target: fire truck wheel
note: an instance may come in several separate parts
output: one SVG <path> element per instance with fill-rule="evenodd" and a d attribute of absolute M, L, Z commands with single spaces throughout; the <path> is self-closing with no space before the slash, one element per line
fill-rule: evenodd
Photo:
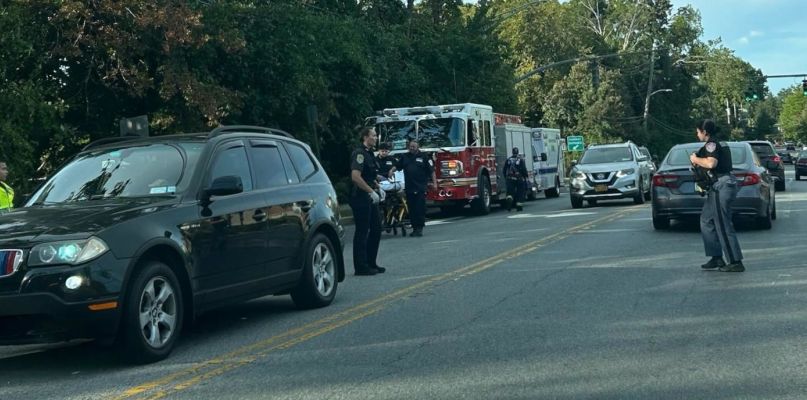
<path fill-rule="evenodd" d="M 472 203 L 472 207 L 477 214 L 482 215 L 486 215 L 490 213 L 491 194 L 490 187 L 490 182 L 488 176 L 482 176 L 480 180 L 479 189 L 479 195 Z"/>

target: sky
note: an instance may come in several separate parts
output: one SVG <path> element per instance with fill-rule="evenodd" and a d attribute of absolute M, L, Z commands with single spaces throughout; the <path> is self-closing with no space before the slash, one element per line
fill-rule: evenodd
<path fill-rule="evenodd" d="M 701 38 L 704 42 L 711 39 L 721 38 L 725 47 L 735 50 L 735 55 L 746 61 L 766 75 L 807 74 L 807 0 L 672 0 L 674 10 L 687 4 L 700 11 L 704 31 Z M 770 78 L 767 84 L 772 93 L 777 94 L 781 89 L 802 83 L 802 77 L 796 78 Z M 464 0 L 465 3 L 475 3 L 477 0 Z"/>
<path fill-rule="evenodd" d="M 674 9 L 689 4 L 700 11 L 704 31 L 701 39 L 705 41 L 710 39 L 721 38 L 725 46 L 733 50 L 736 55 L 762 71 L 766 75 L 807 74 L 807 0 L 673 0 Z M 772 93 L 777 94 L 781 89 L 801 83 L 803 77 L 796 78 L 769 78 L 767 84 Z"/>

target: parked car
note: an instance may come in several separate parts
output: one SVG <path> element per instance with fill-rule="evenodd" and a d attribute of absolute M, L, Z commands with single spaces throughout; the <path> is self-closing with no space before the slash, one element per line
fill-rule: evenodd
<path fill-rule="evenodd" d="M 656 173 L 657 167 L 657 160 L 653 158 L 653 157 L 647 148 L 643 146 L 640 146 L 639 149 L 642 154 L 646 157 L 647 161 L 646 160 L 651 176 Z"/>
<path fill-rule="evenodd" d="M 703 143 L 676 144 L 669 152 L 661 164 L 657 173 L 653 178 L 652 221 L 655 229 L 665 229 L 669 227 L 671 219 L 678 219 L 699 216 L 706 198 L 696 191 L 695 181 L 690 162 L 689 155 L 701 148 Z M 771 229 L 772 220 L 776 218 L 775 190 L 773 186 L 774 180 L 754 152 L 750 144 L 743 142 L 728 142 L 732 157 L 732 173 L 736 176 L 740 190 L 732 206 L 734 217 L 749 217 L 754 219 L 761 229 Z"/>
<path fill-rule="evenodd" d="M 773 145 L 768 141 L 754 140 L 756 141 L 745 141 L 750 144 L 760 160 L 763 167 L 767 168 L 774 177 L 776 177 L 775 190 L 780 191 L 786 191 L 785 178 L 785 168 L 781 158 L 777 153 Z"/>
<path fill-rule="evenodd" d="M 570 172 L 570 192 L 571 204 L 573 208 L 581 208 L 585 199 L 591 206 L 596 205 L 598 200 L 605 200 L 627 198 L 633 198 L 635 204 L 641 204 L 650 199 L 651 172 L 648 163 L 649 159 L 641 153 L 636 145 L 632 141 L 619 144 L 592 145 L 587 148 L 578 163 L 574 165 Z"/>
<path fill-rule="evenodd" d="M 0 216 L 0 261 L 0 344 L 47 342 L 78 338 L 117 339 L 127 357 L 134 362 L 152 362 L 168 356 L 180 335 L 184 324 L 208 309 L 270 294 L 290 294 L 296 305 L 303 308 L 327 306 L 334 300 L 338 283 L 344 279 L 343 238 L 335 189 L 307 145 L 281 131 L 256 127 L 222 127 L 207 133 L 141 138 L 118 138 L 90 144 L 42 185 L 24 207 Z"/>
<path fill-rule="evenodd" d="M 801 150 L 798 154 L 794 162 L 795 174 L 795 180 L 800 180 L 802 175 L 807 175 L 807 150 Z"/>

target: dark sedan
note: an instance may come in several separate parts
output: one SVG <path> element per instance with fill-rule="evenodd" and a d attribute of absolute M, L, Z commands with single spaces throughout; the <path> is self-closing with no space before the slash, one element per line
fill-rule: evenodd
<path fill-rule="evenodd" d="M 802 176 L 807 175 L 807 150 L 803 150 L 798 153 L 798 155 L 794 161 L 795 171 L 795 179 L 800 180 Z"/>
<path fill-rule="evenodd" d="M 689 143 L 674 146 L 667 155 L 653 178 L 652 191 L 652 211 L 653 225 L 655 229 L 668 229 L 671 219 L 699 216 L 705 200 L 696 190 L 694 177 L 690 167 L 689 155 L 698 150 L 704 144 L 700 143 Z M 734 216 L 750 217 L 756 220 L 757 225 L 763 229 L 771 229 L 771 220 L 776 218 L 775 191 L 773 187 L 774 181 L 771 175 L 763 166 L 748 143 L 740 142 L 728 142 L 732 156 L 733 167 L 732 172 L 736 176 L 740 189 L 736 199 L 732 206 Z"/>

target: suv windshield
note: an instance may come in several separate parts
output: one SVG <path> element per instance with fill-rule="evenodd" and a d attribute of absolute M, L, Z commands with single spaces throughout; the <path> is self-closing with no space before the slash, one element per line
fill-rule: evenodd
<path fill-rule="evenodd" d="M 586 150 L 579 163 L 580 164 L 590 164 L 611 163 L 632 161 L 633 159 L 630 149 L 627 147 L 594 147 Z"/>
<path fill-rule="evenodd" d="M 203 147 L 203 143 L 185 143 L 178 145 L 170 145 L 161 143 L 130 147 L 92 151 L 79 155 L 57 173 L 33 196 L 29 205 L 63 203 L 112 198 L 171 195 L 182 191 L 190 178 L 190 174 Z"/>
<path fill-rule="evenodd" d="M 408 140 L 417 139 L 420 148 L 428 148 L 462 146 L 465 144 L 465 122 L 459 118 L 437 118 L 435 119 L 424 119 L 417 121 L 397 121 L 378 124 L 377 129 L 380 141 L 389 143 L 392 150 L 401 150 L 406 149 Z"/>

